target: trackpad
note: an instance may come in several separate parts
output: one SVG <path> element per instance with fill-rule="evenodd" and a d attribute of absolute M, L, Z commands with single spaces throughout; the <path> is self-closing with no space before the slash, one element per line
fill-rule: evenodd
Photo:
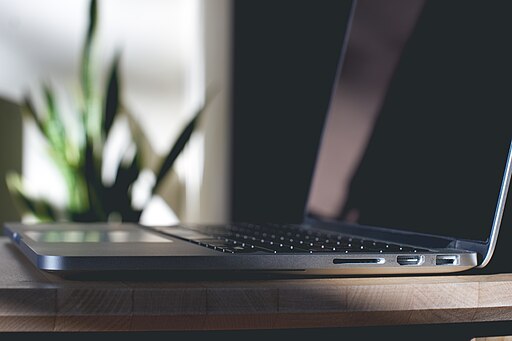
<path fill-rule="evenodd" d="M 24 231 L 23 234 L 36 242 L 57 243 L 100 243 L 104 242 L 117 243 L 150 242 L 160 243 L 165 242 L 172 243 L 172 240 L 156 234 L 143 230 L 102 230 L 91 228 L 87 230 L 59 230 L 61 229 L 38 231 Z"/>

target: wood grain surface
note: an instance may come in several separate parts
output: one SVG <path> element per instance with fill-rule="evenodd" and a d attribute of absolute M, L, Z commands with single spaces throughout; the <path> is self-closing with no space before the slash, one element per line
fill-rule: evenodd
<path fill-rule="evenodd" d="M 512 275 L 461 275 L 389 277 L 297 278 L 278 277 L 246 278 L 239 277 L 221 278 L 123 277 L 63 278 L 36 270 L 5 238 L 0 238 L 0 331 L 77 331 L 214 330 L 372 326 L 512 320 Z"/>

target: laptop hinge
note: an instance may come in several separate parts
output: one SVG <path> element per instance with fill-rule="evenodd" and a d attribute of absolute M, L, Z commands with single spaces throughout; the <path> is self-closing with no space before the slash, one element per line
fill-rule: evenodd
<path fill-rule="evenodd" d="M 476 252 L 481 256 L 483 257 L 487 254 L 488 248 L 488 243 L 484 242 L 473 241 L 461 240 L 453 240 L 448 246 L 448 248 L 452 248 L 460 250 L 468 250 Z"/>

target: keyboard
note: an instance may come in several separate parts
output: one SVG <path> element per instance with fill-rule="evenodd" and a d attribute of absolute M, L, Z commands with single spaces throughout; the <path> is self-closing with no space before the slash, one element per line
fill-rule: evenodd
<path fill-rule="evenodd" d="M 374 240 L 355 237 L 344 234 L 307 228 L 299 225 L 261 224 L 240 223 L 227 225 L 174 227 L 156 227 L 157 231 L 221 252 L 229 253 L 346 253 L 375 252 L 380 253 L 410 253 L 425 252 L 429 250 L 406 245 L 401 245 Z"/>

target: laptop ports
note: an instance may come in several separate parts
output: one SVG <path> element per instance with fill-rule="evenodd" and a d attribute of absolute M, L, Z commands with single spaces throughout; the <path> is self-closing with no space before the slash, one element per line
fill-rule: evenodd
<path fill-rule="evenodd" d="M 457 255 L 437 255 L 436 258 L 436 265 L 458 265 L 459 263 L 459 256 Z"/>
<path fill-rule="evenodd" d="M 384 264 L 386 259 L 382 258 L 352 258 L 340 259 L 336 258 L 332 260 L 334 264 L 352 264 L 350 265 L 359 264 Z"/>
<path fill-rule="evenodd" d="M 399 255 L 401 256 L 397 256 L 397 262 L 399 265 L 406 266 L 414 266 L 422 264 L 424 260 L 424 257 L 419 255 Z"/>

